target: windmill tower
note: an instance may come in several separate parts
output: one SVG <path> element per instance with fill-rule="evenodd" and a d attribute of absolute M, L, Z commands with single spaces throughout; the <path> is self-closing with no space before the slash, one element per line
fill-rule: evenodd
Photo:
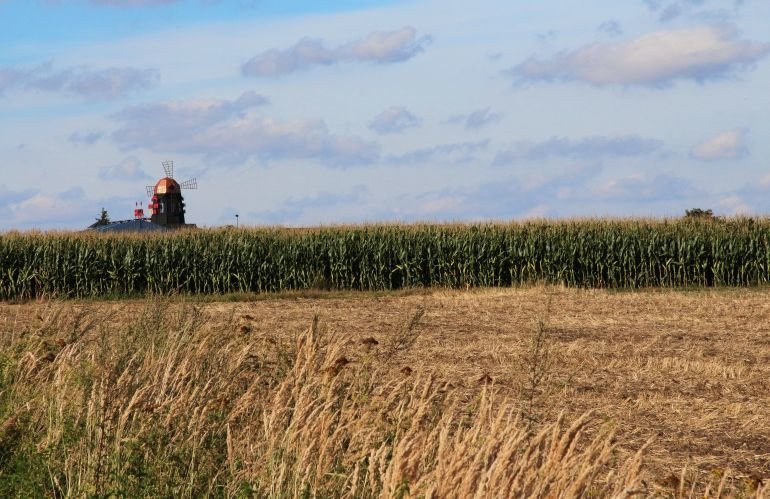
<path fill-rule="evenodd" d="M 173 161 L 165 161 L 162 163 L 166 176 L 158 181 L 154 186 L 147 186 L 147 192 L 151 200 L 148 207 L 151 212 L 151 222 L 162 226 L 173 227 L 185 226 L 185 205 L 181 191 L 184 189 L 197 189 L 197 181 L 195 178 L 179 183 L 173 178 L 174 174 L 174 166 Z"/>

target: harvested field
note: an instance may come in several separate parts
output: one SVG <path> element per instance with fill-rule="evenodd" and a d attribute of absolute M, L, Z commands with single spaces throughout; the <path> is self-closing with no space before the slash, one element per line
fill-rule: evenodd
<path fill-rule="evenodd" d="M 708 483 L 715 490 L 724 476 L 724 489 L 740 496 L 754 496 L 770 479 L 770 289 L 620 292 L 541 288 L 456 291 L 436 290 L 398 294 L 338 294 L 258 296 L 256 300 L 236 302 L 170 301 L 154 307 L 168 307 L 164 313 L 172 317 L 180 309 L 193 306 L 202 319 L 201 331 L 213 331 L 222 345 L 231 339 L 256 351 L 279 351 L 282 345 L 292 348 L 318 315 L 321 330 L 340 341 L 332 367 L 336 371 L 377 372 L 383 382 L 433 376 L 466 400 L 473 400 L 488 384 L 499 392 L 495 400 L 509 400 L 527 427 L 535 430 L 553 421 L 563 412 L 570 423 L 587 411 L 594 411 L 588 435 L 599 435 L 609 427 L 615 428 L 616 449 L 612 461 L 602 464 L 604 470 L 626 461 L 648 442 L 638 488 L 651 495 L 688 494 L 692 487 L 701 493 Z M 12 348 L 20 349 L 17 339 L 50 326 L 76 328 L 72 322 L 94 320 L 93 327 L 117 331 L 148 309 L 145 301 L 45 303 L 0 304 L 0 327 L 6 358 Z M 51 364 L 64 363 L 64 354 L 57 353 Z M 48 344 L 32 354 L 42 359 Z M 64 376 L 61 366 L 55 376 Z"/>

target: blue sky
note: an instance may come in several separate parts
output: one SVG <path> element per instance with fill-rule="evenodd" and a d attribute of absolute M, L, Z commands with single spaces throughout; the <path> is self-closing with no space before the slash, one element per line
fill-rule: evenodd
<path fill-rule="evenodd" d="M 162 176 L 161 161 L 174 160 L 179 181 L 197 176 L 199 189 L 187 193 L 188 221 L 207 227 L 234 222 L 236 212 L 245 225 L 305 225 L 387 221 L 466 221 L 577 217 L 676 216 L 693 207 L 710 208 L 720 214 L 767 214 L 770 210 L 770 122 L 766 116 L 770 105 L 770 4 L 757 0 L 587 0 L 583 1 L 429 0 L 312 2 L 231 0 L 0 0 L 0 229 L 76 229 L 88 225 L 104 205 L 113 219 L 131 218 L 135 201 L 147 202 L 144 188 Z"/>

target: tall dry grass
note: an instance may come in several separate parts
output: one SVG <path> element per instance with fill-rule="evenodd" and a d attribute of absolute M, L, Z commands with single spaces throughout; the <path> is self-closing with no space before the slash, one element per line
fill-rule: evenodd
<path fill-rule="evenodd" d="M 344 338 L 327 332 L 317 319 L 291 345 L 274 338 L 253 338 L 232 319 L 214 324 L 196 306 L 169 307 L 162 302 L 151 302 L 124 328 L 106 329 L 105 311 L 85 306 L 73 315 L 64 314 L 59 304 L 42 304 L 33 326 L 4 333 L 0 341 L 0 486 L 1 496 L 106 497 L 464 497 L 623 497 L 646 492 L 640 477 L 642 450 L 629 459 L 619 459 L 612 428 L 587 414 L 571 422 L 564 417 L 533 426 L 489 385 L 463 392 L 429 376 L 417 377 L 391 372 L 389 358 L 371 354 L 353 356 Z M 409 327 L 398 336 L 400 345 L 408 345 Z"/>

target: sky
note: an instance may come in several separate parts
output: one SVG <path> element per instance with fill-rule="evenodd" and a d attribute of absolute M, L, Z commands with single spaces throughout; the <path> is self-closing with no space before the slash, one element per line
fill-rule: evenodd
<path fill-rule="evenodd" d="M 188 222 L 204 226 L 239 224 L 298 226 L 385 222 L 467 222 L 584 217 L 672 217 L 696 207 L 724 215 L 768 215 L 770 209 L 770 2 L 759 0 L 474 0 L 339 0 L 0 0 L 0 230 L 83 229 L 106 208 L 112 220 L 131 219 L 136 202 L 148 203 L 146 188 L 164 176 L 162 161 L 174 160 L 176 180 L 197 179 L 198 189 L 185 192 Z"/>

